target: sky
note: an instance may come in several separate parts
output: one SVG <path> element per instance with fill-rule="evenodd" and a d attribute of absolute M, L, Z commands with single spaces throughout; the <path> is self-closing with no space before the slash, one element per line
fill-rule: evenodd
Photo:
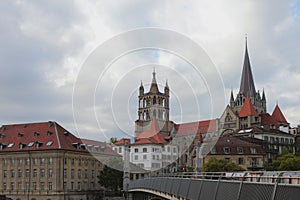
<path fill-rule="evenodd" d="M 171 91 L 171 120 L 177 123 L 195 121 L 220 117 L 229 101 L 230 91 L 238 93 L 245 46 L 245 33 L 248 37 L 248 48 L 256 89 L 265 91 L 267 100 L 267 109 L 271 114 L 277 102 L 292 126 L 300 125 L 300 65 L 300 1 L 267 0 L 263 1 L 216 0 L 168 1 L 157 0 L 149 1 L 144 0 L 128 1 L 82 1 L 36 0 L 30 1 L 0 1 L 0 114 L 0 124 L 27 123 L 54 120 L 76 135 L 90 139 L 107 140 L 111 137 L 124 137 L 132 136 L 134 131 L 134 122 L 137 118 L 137 102 L 138 90 L 142 79 L 146 92 L 151 84 L 153 68 L 155 67 L 157 81 L 162 92 L 167 80 Z M 154 48 L 144 48 L 147 43 L 155 43 Z"/>

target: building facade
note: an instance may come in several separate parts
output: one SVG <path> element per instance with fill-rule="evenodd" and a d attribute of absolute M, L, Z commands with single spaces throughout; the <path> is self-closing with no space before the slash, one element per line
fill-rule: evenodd
<path fill-rule="evenodd" d="M 41 199 L 45 200 L 82 199 L 96 199 L 101 188 L 98 182 L 98 176 L 103 166 L 101 159 L 108 158 L 116 155 L 109 146 L 104 143 L 90 140 L 82 140 L 73 135 L 55 122 L 50 121 L 39 123 L 24 124 L 2 125 L 0 132 L 0 190 L 2 194 L 15 200 L 36 200 Z M 94 157 L 98 154 L 98 158 Z"/>

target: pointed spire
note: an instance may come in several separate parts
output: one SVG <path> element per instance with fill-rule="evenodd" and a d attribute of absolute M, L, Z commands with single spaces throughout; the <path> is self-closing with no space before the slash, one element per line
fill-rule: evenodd
<path fill-rule="evenodd" d="M 253 77 L 250 62 L 248 53 L 247 42 L 247 36 L 246 34 L 245 43 L 246 41 L 245 48 L 245 52 L 243 68 L 242 73 L 240 88 L 240 91 L 238 91 L 246 96 L 247 96 L 255 98 L 255 94 L 256 92 Z"/>
<path fill-rule="evenodd" d="M 166 81 L 165 87 L 168 88 L 169 88 L 168 83 L 168 78 Z"/>
<path fill-rule="evenodd" d="M 266 100 L 264 89 L 263 88 L 262 99 L 263 101 L 267 101 Z"/>
<path fill-rule="evenodd" d="M 153 69 L 153 73 L 152 74 L 153 76 L 151 85 L 150 90 L 150 92 L 155 93 L 159 93 L 158 85 L 157 84 L 156 79 L 155 75 L 156 77 L 155 66 Z"/>
<path fill-rule="evenodd" d="M 231 93 L 230 102 L 233 102 L 234 101 L 233 90 L 231 88 Z"/>

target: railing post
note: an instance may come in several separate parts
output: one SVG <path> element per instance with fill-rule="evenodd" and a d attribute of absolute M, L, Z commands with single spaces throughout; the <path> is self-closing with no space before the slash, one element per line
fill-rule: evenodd
<path fill-rule="evenodd" d="M 280 172 L 277 177 L 276 180 L 274 187 L 273 193 L 272 196 L 272 200 L 275 200 L 277 188 L 279 181 L 280 180 L 282 175 L 283 175 L 284 172 Z"/>
<path fill-rule="evenodd" d="M 240 184 L 238 193 L 237 198 L 237 200 L 241 199 L 240 198 L 242 188 L 243 182 L 247 173 L 245 172 L 243 176 Z"/>

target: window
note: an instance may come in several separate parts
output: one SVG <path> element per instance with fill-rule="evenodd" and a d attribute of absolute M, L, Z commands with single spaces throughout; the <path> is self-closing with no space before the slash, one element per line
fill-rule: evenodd
<path fill-rule="evenodd" d="M 216 154 L 216 147 L 212 147 L 211 150 L 210 154 L 211 153 L 212 154 Z"/>
<path fill-rule="evenodd" d="M 85 169 L 84 173 L 84 177 L 87 178 L 88 178 L 88 176 L 87 169 Z"/>
<path fill-rule="evenodd" d="M 51 191 L 52 189 L 52 182 L 49 182 L 48 185 L 48 190 Z"/>
<path fill-rule="evenodd" d="M 37 169 L 34 169 L 33 172 L 33 177 L 37 177 Z"/>
<path fill-rule="evenodd" d="M 3 188 L 2 186 L 3 190 L 4 190 L 8 189 L 7 188 L 5 181 L 3 184 Z"/>
<path fill-rule="evenodd" d="M 243 154 L 243 147 L 237 147 L 237 153 L 239 154 Z"/>
<path fill-rule="evenodd" d="M 11 165 L 14 166 L 15 160 L 13 158 L 11 161 Z"/>
<path fill-rule="evenodd" d="M 22 189 L 22 183 L 20 182 L 18 182 L 18 190 L 21 191 Z"/>
<path fill-rule="evenodd" d="M 73 157 L 71 160 L 71 164 L 74 165 L 74 161 L 75 162 Z"/>
<path fill-rule="evenodd" d="M 143 159 L 146 160 L 147 159 L 147 155 L 143 155 Z"/>
<path fill-rule="evenodd" d="M 29 169 L 26 169 L 25 173 L 25 177 L 28 178 L 29 176 Z"/>
<path fill-rule="evenodd" d="M 13 147 L 14 143 L 10 143 L 7 147 L 9 148 Z"/>
<path fill-rule="evenodd" d="M 290 144 L 293 144 L 294 143 L 292 138 L 291 140 L 290 138 Z"/>
<path fill-rule="evenodd" d="M 78 169 L 78 178 L 81 178 L 81 171 L 82 170 Z"/>
<path fill-rule="evenodd" d="M 94 178 L 94 170 L 92 170 L 91 173 L 91 178 Z"/>
<path fill-rule="evenodd" d="M 122 147 L 119 147 L 119 153 L 122 153 Z"/>
<path fill-rule="evenodd" d="M 268 141 L 268 136 L 264 136 L 264 140 L 267 141 Z"/>
<path fill-rule="evenodd" d="M 231 159 L 229 158 L 225 158 L 223 159 L 229 162 L 231 162 Z"/>
<path fill-rule="evenodd" d="M 3 163 L 5 167 L 7 164 L 7 160 L 5 159 L 3 159 Z"/>
<path fill-rule="evenodd" d="M 36 190 L 37 189 L 37 185 L 36 182 L 33 182 L 32 186 L 33 184 L 33 190 Z"/>
<path fill-rule="evenodd" d="M 11 178 L 13 178 L 15 176 L 14 171 L 15 170 L 11 170 Z"/>
<path fill-rule="evenodd" d="M 51 130 L 50 132 L 49 130 L 47 133 L 47 136 L 51 136 L 52 134 Z"/>
<path fill-rule="evenodd" d="M 81 159 L 78 160 L 78 165 L 81 166 Z"/>
<path fill-rule="evenodd" d="M 52 178 L 53 174 L 53 170 L 51 169 L 49 169 L 48 172 L 48 178 Z"/>
<path fill-rule="evenodd" d="M 229 154 L 230 152 L 230 148 L 228 147 L 224 147 L 223 149 L 225 154 Z"/>
<path fill-rule="evenodd" d="M 41 158 L 40 160 L 40 164 L 43 165 L 45 164 L 45 158 Z"/>
<path fill-rule="evenodd" d="M 29 165 L 30 159 L 28 157 L 25 161 L 25 165 Z"/>
<path fill-rule="evenodd" d="M 71 190 L 74 190 L 74 182 L 71 182 Z"/>
<path fill-rule="evenodd" d="M 67 183 L 65 181 L 63 184 L 63 190 L 67 190 Z"/>
<path fill-rule="evenodd" d="M 33 161 L 33 165 L 37 165 L 37 158 L 34 158 Z"/>
<path fill-rule="evenodd" d="M 135 148 L 134 151 L 136 153 L 138 153 L 138 148 Z"/>
<path fill-rule="evenodd" d="M 74 169 L 71 169 L 71 177 L 73 180 L 74 176 Z"/>
<path fill-rule="evenodd" d="M 29 182 L 26 182 L 25 185 L 25 190 L 28 191 L 29 189 Z"/>
<path fill-rule="evenodd" d="M 67 178 L 67 169 L 64 169 L 64 178 Z"/>
<path fill-rule="evenodd" d="M 45 171 L 46 170 L 42 169 L 40 171 L 40 177 L 45 177 Z"/>
<path fill-rule="evenodd" d="M 243 165 L 244 163 L 244 158 L 240 158 L 242 157 L 238 158 L 237 163 L 239 165 Z"/>
<path fill-rule="evenodd" d="M 14 190 L 14 182 L 11 182 L 10 189 L 13 190 Z"/>
<path fill-rule="evenodd" d="M 42 190 L 43 192 L 44 188 L 44 182 L 41 182 L 40 185 L 40 190 Z"/>
<path fill-rule="evenodd" d="M 152 155 L 152 160 L 155 160 L 155 155 Z"/>
<path fill-rule="evenodd" d="M 147 152 L 147 148 L 143 148 L 143 151 L 144 153 Z"/>
<path fill-rule="evenodd" d="M 67 158 L 64 159 L 64 163 L 66 166 L 67 162 Z"/>
<path fill-rule="evenodd" d="M 80 190 L 81 190 L 81 184 L 82 183 L 78 182 L 77 189 Z"/>
<path fill-rule="evenodd" d="M 40 135 L 40 133 L 38 132 L 34 132 L 34 136 L 36 136 L 36 137 Z"/>
<path fill-rule="evenodd" d="M 32 147 L 34 143 L 35 142 L 30 142 L 28 145 L 28 147 Z"/>
<path fill-rule="evenodd" d="M 48 141 L 46 144 L 46 146 L 51 146 L 53 143 L 53 141 Z"/>
<path fill-rule="evenodd" d="M 176 147 L 173 148 L 173 153 L 176 153 Z"/>
<path fill-rule="evenodd" d="M 251 154 L 256 154 L 257 152 L 256 153 L 256 148 L 254 147 L 250 147 L 250 150 Z"/>
<path fill-rule="evenodd" d="M 170 152 L 170 147 L 168 146 L 167 148 L 167 152 Z"/>
<path fill-rule="evenodd" d="M 19 159 L 18 161 L 18 165 L 21 166 L 22 164 L 22 159 Z"/>
<path fill-rule="evenodd" d="M 21 178 L 22 176 L 22 170 L 20 168 L 18 171 L 18 177 Z"/>
<path fill-rule="evenodd" d="M 138 160 L 138 155 L 135 155 L 134 158 L 136 160 Z"/>
<path fill-rule="evenodd" d="M 3 178 L 6 178 L 7 176 L 7 171 L 5 170 L 3 170 Z"/>
<path fill-rule="evenodd" d="M 53 161 L 52 157 L 51 156 L 48 160 L 48 164 L 51 165 L 52 165 Z"/>

